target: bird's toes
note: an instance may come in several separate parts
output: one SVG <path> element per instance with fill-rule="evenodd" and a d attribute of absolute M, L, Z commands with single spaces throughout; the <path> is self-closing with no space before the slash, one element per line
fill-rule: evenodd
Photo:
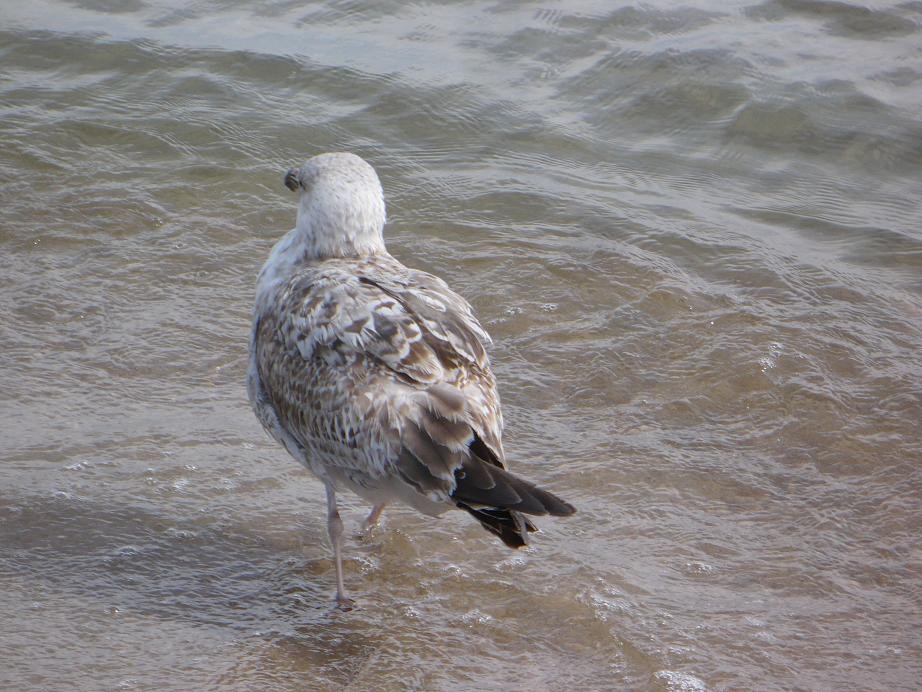
<path fill-rule="evenodd" d="M 338 594 L 335 599 L 337 608 L 343 612 L 347 612 L 354 609 L 358 606 L 354 600 L 343 594 Z"/>
<path fill-rule="evenodd" d="M 377 521 L 373 522 L 366 521 L 362 522 L 355 537 L 365 541 L 367 541 L 374 538 L 381 526 L 380 522 Z"/>

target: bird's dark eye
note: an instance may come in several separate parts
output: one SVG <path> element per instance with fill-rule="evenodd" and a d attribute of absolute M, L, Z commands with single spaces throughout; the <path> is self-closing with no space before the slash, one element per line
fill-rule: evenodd
<path fill-rule="evenodd" d="M 292 191 L 296 191 L 301 186 L 300 177 L 300 170 L 294 167 L 287 172 L 284 178 L 284 183 L 287 188 Z"/>

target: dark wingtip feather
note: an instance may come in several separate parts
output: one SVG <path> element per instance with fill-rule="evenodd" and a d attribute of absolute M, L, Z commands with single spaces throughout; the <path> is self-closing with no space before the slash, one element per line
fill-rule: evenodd
<path fill-rule="evenodd" d="M 576 509 L 572 504 L 553 494 L 546 491 L 542 491 L 547 497 L 550 502 L 546 501 L 545 505 L 548 509 L 548 514 L 555 516 L 569 516 L 576 513 Z"/>
<path fill-rule="evenodd" d="M 456 487 L 452 495 L 453 499 L 474 506 L 482 506 L 500 509 L 508 509 L 533 515 L 569 516 L 576 511 L 573 505 L 553 494 L 497 466 L 490 465 L 476 457 L 468 457 L 455 472 Z"/>
<path fill-rule="evenodd" d="M 531 522 L 520 513 L 512 510 L 474 508 L 462 502 L 456 502 L 458 507 L 467 511 L 479 521 L 484 528 L 498 536 L 507 546 L 517 549 L 528 545 L 527 534 L 538 530 Z"/>

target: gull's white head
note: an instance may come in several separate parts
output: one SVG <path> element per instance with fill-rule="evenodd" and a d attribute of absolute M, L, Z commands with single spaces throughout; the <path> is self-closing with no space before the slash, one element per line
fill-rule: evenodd
<path fill-rule="evenodd" d="M 315 258 L 364 256 L 384 252 L 383 229 L 385 221 L 385 206 L 381 184 L 373 167 L 356 155 L 349 153 L 325 153 L 313 157 L 300 167 L 289 170 L 284 179 L 285 184 L 290 190 L 301 192 L 295 232 L 304 244 L 308 255 Z"/>

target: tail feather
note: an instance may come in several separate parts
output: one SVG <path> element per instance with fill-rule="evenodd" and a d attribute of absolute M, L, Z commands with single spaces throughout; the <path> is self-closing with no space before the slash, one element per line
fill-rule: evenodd
<path fill-rule="evenodd" d="M 469 457 L 455 473 L 456 486 L 452 496 L 458 507 L 470 513 L 489 531 L 497 535 L 508 547 L 519 548 L 528 544 L 527 533 L 538 530 L 523 514 L 565 516 L 573 514 L 576 510 L 571 504 L 498 466 L 491 465 L 476 457 Z"/>
<path fill-rule="evenodd" d="M 518 477 L 498 466 L 491 465 L 476 457 L 468 457 L 454 473 L 456 486 L 451 498 L 472 506 L 483 506 L 501 509 L 512 509 L 532 515 L 568 516 L 574 513 L 575 509 L 570 503 L 522 478 Z"/>
<path fill-rule="evenodd" d="M 527 533 L 536 531 L 537 527 L 533 524 L 519 512 L 506 509 L 483 509 L 471 507 L 462 502 L 457 502 L 458 507 L 467 511 L 479 521 L 484 528 L 498 536 L 507 546 L 515 549 L 528 545 Z"/>
<path fill-rule="evenodd" d="M 488 530 L 497 535 L 508 546 L 515 548 L 527 545 L 527 533 L 538 530 L 523 514 L 565 516 L 575 513 L 575 508 L 568 502 L 507 471 L 502 462 L 498 438 L 482 437 L 470 424 L 459 419 L 463 406 L 463 399 L 458 403 L 453 388 L 438 389 L 438 398 L 431 398 L 437 391 L 430 389 L 430 403 L 437 403 L 422 413 L 420 422 L 404 421 L 401 438 L 402 448 L 396 462 L 396 470 L 400 478 L 423 494 L 433 492 L 437 494 L 450 489 L 450 495 L 456 506 L 470 513 Z"/>

